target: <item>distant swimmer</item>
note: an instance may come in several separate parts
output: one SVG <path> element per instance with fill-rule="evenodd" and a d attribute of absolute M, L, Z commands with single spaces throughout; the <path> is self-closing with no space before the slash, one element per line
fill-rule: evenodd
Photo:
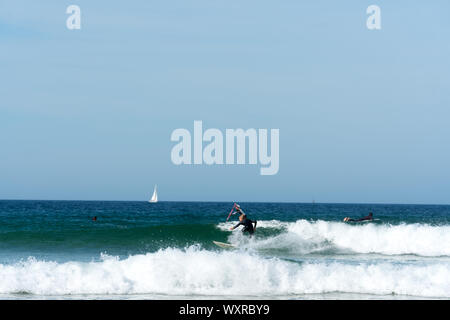
<path fill-rule="evenodd" d="M 95 216 L 91 219 L 94 221 L 97 221 L 97 216 Z"/>
<path fill-rule="evenodd" d="M 247 218 L 246 213 L 245 215 L 239 207 L 236 208 L 236 209 L 240 214 L 239 219 L 239 223 L 233 227 L 230 228 L 230 230 L 233 230 L 241 225 L 245 227 L 241 230 L 244 234 L 247 233 L 251 235 L 253 235 L 254 232 L 256 228 L 257 223 L 256 219 L 255 221 L 253 221 Z"/>
<path fill-rule="evenodd" d="M 368 215 L 362 218 L 358 219 L 354 219 L 347 217 L 345 217 L 343 221 L 346 222 L 354 222 L 369 221 L 373 220 L 373 214 L 371 211 Z"/>

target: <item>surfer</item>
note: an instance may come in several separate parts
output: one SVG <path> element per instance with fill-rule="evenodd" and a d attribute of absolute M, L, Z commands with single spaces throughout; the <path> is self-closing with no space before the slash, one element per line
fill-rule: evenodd
<path fill-rule="evenodd" d="M 362 218 L 358 219 L 354 219 L 347 217 L 344 218 L 344 222 L 354 222 L 369 221 L 373 220 L 373 214 L 371 211 L 368 215 Z"/>
<path fill-rule="evenodd" d="M 239 204 L 235 204 L 235 207 L 234 207 L 236 211 L 236 213 L 239 213 L 239 215 L 245 215 L 245 214 L 242 209 L 241 209 Z"/>
<path fill-rule="evenodd" d="M 233 227 L 230 228 L 230 230 L 234 230 L 236 228 L 241 225 L 245 227 L 242 230 L 243 234 L 247 233 L 251 235 L 253 234 L 256 228 L 257 220 L 253 221 L 247 218 L 246 214 L 243 213 L 240 208 L 236 208 L 237 211 L 241 213 L 239 217 L 239 223 Z"/>

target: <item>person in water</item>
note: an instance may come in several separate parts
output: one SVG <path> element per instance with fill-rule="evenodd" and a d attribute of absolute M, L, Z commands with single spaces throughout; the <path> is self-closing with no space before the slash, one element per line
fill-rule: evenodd
<path fill-rule="evenodd" d="M 358 222 L 362 221 L 373 220 L 373 214 L 371 211 L 368 215 L 362 218 L 358 219 L 354 219 L 347 217 L 344 218 L 344 222 Z"/>
<path fill-rule="evenodd" d="M 239 204 L 235 204 L 235 207 L 236 213 L 239 213 L 239 215 L 245 215 L 245 214 L 242 209 L 241 209 Z"/>
<path fill-rule="evenodd" d="M 238 208 L 235 209 L 240 213 L 239 219 L 239 223 L 233 227 L 230 228 L 230 230 L 233 230 L 241 225 L 245 227 L 241 230 L 244 234 L 247 233 L 251 235 L 253 235 L 254 232 L 256 227 L 257 221 L 253 221 L 247 218 L 246 214 L 245 214 Z"/>

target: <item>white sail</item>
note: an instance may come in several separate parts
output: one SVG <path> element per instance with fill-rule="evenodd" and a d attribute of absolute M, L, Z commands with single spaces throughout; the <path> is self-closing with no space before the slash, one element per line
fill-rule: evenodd
<path fill-rule="evenodd" d="M 154 191 L 152 196 L 150 200 L 148 201 L 152 203 L 156 203 L 158 201 L 157 194 L 157 189 L 155 184 L 155 186 Z"/>

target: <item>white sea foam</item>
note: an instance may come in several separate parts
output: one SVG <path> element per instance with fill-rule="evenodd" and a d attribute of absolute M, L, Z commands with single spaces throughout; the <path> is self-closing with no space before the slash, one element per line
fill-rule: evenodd
<path fill-rule="evenodd" d="M 441 256 L 450 256 L 450 226 L 433 226 L 425 224 L 402 224 L 398 225 L 376 224 L 371 223 L 359 225 L 351 225 L 339 222 L 299 220 L 295 222 L 282 222 L 276 220 L 258 221 L 257 228 L 271 228 L 280 229 L 280 234 L 260 239 L 249 244 L 255 248 L 282 248 L 301 253 L 307 253 L 329 249 L 334 249 L 348 251 L 356 253 L 375 253 L 387 255 L 394 255 L 409 254 L 432 257 Z M 234 223 L 220 223 L 218 227 L 223 230 L 228 230 Z"/>
<path fill-rule="evenodd" d="M 239 295 L 278 296 L 338 292 L 365 294 L 393 294 L 427 297 L 450 297 L 450 265 L 442 262 L 426 262 L 413 264 L 367 263 L 352 264 L 341 262 L 312 262 L 301 264 L 273 258 L 269 259 L 243 251 L 209 251 L 195 247 L 191 247 L 183 250 L 170 248 L 143 255 L 135 255 L 121 260 L 114 257 L 104 256 L 102 261 L 86 263 L 78 262 L 56 263 L 32 259 L 11 265 L 0 265 L 0 294 L 27 293 L 42 295 L 115 294 L 129 294 L 204 295 L 227 296 Z"/>
<path fill-rule="evenodd" d="M 287 222 L 276 220 L 258 220 L 257 223 L 257 227 L 260 228 L 267 228 L 280 229 L 285 228 L 291 224 L 293 223 Z M 223 222 L 218 224 L 217 227 L 222 230 L 225 231 L 229 230 L 229 228 L 237 224 L 239 222 L 235 221 L 229 221 L 227 222 Z"/>

